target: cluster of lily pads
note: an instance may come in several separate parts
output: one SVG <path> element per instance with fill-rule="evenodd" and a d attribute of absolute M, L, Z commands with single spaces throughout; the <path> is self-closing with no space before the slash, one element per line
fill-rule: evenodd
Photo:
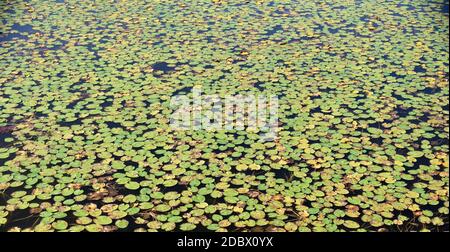
<path fill-rule="evenodd" d="M 1 2 L 0 67 L 0 231 L 288 231 L 292 232 L 329 231 L 448 231 L 449 195 L 449 128 L 448 49 L 449 17 L 441 3 L 422 0 L 377 1 L 213 0 L 183 1 L 159 0 L 97 1 L 10 0 Z M 279 99 L 279 132 L 276 141 L 260 142 L 258 132 L 243 130 L 174 130 L 169 126 L 171 96 L 188 93 L 197 84 L 205 94 L 232 95 L 276 95 Z"/>

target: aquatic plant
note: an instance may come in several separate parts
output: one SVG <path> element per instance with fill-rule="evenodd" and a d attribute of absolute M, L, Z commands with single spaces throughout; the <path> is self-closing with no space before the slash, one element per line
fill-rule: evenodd
<path fill-rule="evenodd" d="M 4 231 L 69 231 L 80 232 L 205 230 L 216 231 L 287 231 L 291 232 L 448 230 L 449 185 L 448 126 L 448 14 L 441 13 L 442 4 L 428 1 L 301 1 L 196 1 L 74 1 L 15 0 L 1 1 L 0 76 L 0 229 Z M 170 98 L 178 94 L 189 95 L 194 85 L 200 85 L 204 93 L 222 96 L 241 94 L 276 95 L 279 99 L 279 136 L 276 141 L 260 142 L 258 132 L 231 130 L 174 130 L 169 126 Z"/>

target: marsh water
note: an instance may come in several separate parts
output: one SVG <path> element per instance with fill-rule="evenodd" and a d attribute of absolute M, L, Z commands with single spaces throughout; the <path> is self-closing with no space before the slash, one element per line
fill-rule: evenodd
<path fill-rule="evenodd" d="M 331 232 L 340 231 L 448 231 L 449 161 L 448 153 L 449 119 L 448 85 L 449 29 L 448 1 L 393 0 L 286 1 L 197 0 L 188 2 L 167 0 L 145 1 L 7 0 L 0 3 L 0 230 L 5 231 L 247 231 Z M 259 133 L 251 130 L 176 130 L 170 127 L 169 119 L 174 110 L 169 101 L 176 95 L 191 95 L 194 87 L 200 88 L 205 95 L 277 96 L 279 101 L 277 139 L 261 142 Z"/>

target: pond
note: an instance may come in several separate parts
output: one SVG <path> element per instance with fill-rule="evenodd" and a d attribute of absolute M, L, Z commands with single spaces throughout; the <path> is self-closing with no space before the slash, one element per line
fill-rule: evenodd
<path fill-rule="evenodd" d="M 113 1 L 39 0 L 0 1 L 0 231 L 83 231 L 96 232 L 141 231 L 278 231 L 301 232 L 370 231 L 449 231 L 449 193 L 449 26 L 448 1 L 406 0 L 391 1 L 347 0 L 323 1 L 273 0 L 200 0 L 196 1 L 144 0 Z M 252 127 L 251 119 L 260 126 L 261 118 L 252 118 L 247 110 L 248 124 L 245 128 L 201 128 L 175 129 L 171 124 L 174 96 L 192 100 L 186 110 L 189 119 L 197 113 L 210 121 L 212 112 L 199 105 L 228 98 L 237 102 L 243 97 L 275 97 L 268 104 L 276 109 L 276 137 L 261 139 L 261 129 Z M 196 104 L 195 90 L 201 90 L 202 103 Z M 233 114 L 232 121 L 238 121 L 238 114 Z"/>

